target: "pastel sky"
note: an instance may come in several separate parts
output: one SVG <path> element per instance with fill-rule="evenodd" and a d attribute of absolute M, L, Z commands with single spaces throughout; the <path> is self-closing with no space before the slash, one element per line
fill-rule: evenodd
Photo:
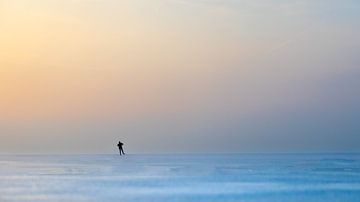
<path fill-rule="evenodd" d="M 358 151 L 360 147 L 360 1 L 354 0 L 134 0 L 0 0 L 0 153 L 117 153 L 116 142 L 121 139 L 125 144 L 125 150 L 131 153 L 174 152 L 241 152 L 264 151 Z"/>

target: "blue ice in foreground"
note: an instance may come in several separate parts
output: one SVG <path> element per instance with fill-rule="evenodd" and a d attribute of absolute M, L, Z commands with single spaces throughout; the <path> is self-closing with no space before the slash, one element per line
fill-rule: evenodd
<path fill-rule="evenodd" d="M 26 201 L 33 202 L 73 201 L 88 202 L 105 202 L 110 201 L 123 202 L 148 201 L 161 202 L 165 201 L 194 202 L 261 201 L 307 202 L 318 201 L 329 202 L 360 201 L 360 154 L 246 154 L 188 155 L 127 155 L 122 157 L 115 155 L 92 155 L 44 156 L 40 155 L 8 156 L 0 156 L 0 202 Z"/>

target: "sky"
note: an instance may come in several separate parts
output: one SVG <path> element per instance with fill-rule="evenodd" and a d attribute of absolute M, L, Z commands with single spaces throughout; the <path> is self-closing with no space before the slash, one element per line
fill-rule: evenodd
<path fill-rule="evenodd" d="M 354 0 L 153 0 L 63 0 L 0 0 L 0 154 L 55 153 L 117 153 L 116 143 L 120 140 L 125 143 L 125 152 L 133 153 L 232 152 L 265 152 L 360 151 L 360 1 Z"/>

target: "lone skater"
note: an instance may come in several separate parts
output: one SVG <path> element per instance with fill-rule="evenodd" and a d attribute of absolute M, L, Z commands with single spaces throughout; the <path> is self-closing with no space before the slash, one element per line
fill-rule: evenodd
<path fill-rule="evenodd" d="M 125 155 L 123 148 L 123 143 L 119 141 L 117 145 L 119 149 L 120 155 L 123 155 L 121 154 Z"/>

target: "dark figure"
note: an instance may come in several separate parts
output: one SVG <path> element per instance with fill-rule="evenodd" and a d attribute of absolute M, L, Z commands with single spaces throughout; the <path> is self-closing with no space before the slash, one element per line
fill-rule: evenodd
<path fill-rule="evenodd" d="M 125 155 L 123 148 L 123 143 L 119 141 L 119 143 L 117 145 L 119 149 L 120 155 L 123 155 L 121 154 Z"/>

